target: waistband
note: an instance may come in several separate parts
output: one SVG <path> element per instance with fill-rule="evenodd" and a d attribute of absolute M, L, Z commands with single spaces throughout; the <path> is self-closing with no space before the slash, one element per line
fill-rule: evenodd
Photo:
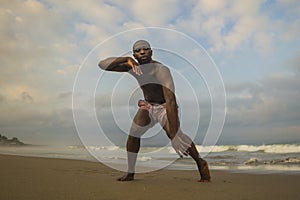
<path fill-rule="evenodd" d="M 150 110 L 154 105 L 154 107 L 159 106 L 163 106 L 164 108 L 166 103 L 161 103 L 163 104 L 157 103 L 150 102 L 152 103 L 145 101 L 147 100 L 139 100 L 138 102 L 138 106 L 143 109 Z"/>

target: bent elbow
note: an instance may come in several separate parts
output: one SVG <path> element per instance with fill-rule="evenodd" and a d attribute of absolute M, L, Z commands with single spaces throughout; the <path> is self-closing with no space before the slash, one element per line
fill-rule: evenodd
<path fill-rule="evenodd" d="M 104 60 L 101 60 L 98 64 L 98 65 L 101 69 L 105 70 L 106 68 Z"/>

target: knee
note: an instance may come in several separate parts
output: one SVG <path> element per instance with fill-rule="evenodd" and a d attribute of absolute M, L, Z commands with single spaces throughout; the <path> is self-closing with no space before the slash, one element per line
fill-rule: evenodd
<path fill-rule="evenodd" d="M 133 137 L 140 138 L 150 127 L 151 129 L 151 124 L 145 125 L 146 126 L 141 126 L 135 123 L 133 123 L 130 129 L 130 131 L 129 135 Z"/>
<path fill-rule="evenodd" d="M 139 125 L 133 124 L 130 130 L 128 139 L 136 138 L 140 138 L 141 134 L 139 129 L 141 129 L 137 126 Z"/>

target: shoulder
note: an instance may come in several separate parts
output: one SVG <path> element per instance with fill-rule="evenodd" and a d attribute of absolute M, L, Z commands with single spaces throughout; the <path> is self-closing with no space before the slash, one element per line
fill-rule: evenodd
<path fill-rule="evenodd" d="M 156 67 L 156 74 L 155 72 L 157 80 L 164 85 L 168 85 L 172 83 L 173 81 L 173 79 L 169 68 L 161 63 L 157 62 L 155 63 Z"/>
<path fill-rule="evenodd" d="M 161 72 L 165 72 L 170 73 L 170 69 L 168 67 L 161 63 L 157 61 L 153 60 L 152 62 L 155 66 L 157 70 L 157 71 Z"/>

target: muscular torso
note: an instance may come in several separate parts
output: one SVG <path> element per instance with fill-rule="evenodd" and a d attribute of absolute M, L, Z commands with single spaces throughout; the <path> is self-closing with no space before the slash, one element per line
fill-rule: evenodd
<path fill-rule="evenodd" d="M 139 85 L 143 92 L 145 100 L 149 102 L 150 103 L 156 103 L 161 104 L 165 103 L 165 99 L 163 91 L 163 87 L 159 80 L 158 81 L 157 76 L 161 68 L 166 67 L 161 64 L 155 61 L 148 64 L 145 64 L 140 66 L 143 73 L 143 74 L 139 76 L 132 73 L 131 74 L 135 77 L 138 82 Z"/>
<path fill-rule="evenodd" d="M 163 92 L 162 86 L 157 84 L 149 84 L 141 86 L 141 88 L 143 92 L 145 100 L 149 102 L 150 103 L 154 103 L 161 104 L 165 103 L 165 100 Z"/>

